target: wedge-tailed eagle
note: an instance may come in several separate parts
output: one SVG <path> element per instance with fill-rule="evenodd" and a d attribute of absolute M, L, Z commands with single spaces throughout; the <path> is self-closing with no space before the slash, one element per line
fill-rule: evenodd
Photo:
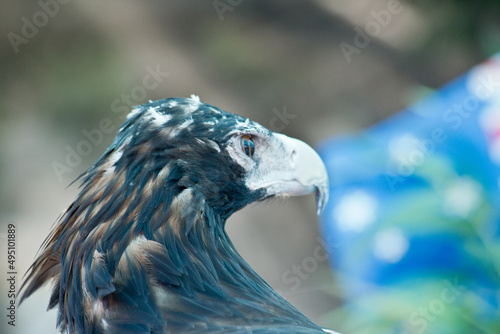
<path fill-rule="evenodd" d="M 225 231 L 226 220 L 236 211 L 254 202 L 281 195 L 303 195 L 316 191 L 318 213 L 323 209 L 328 197 L 328 178 L 322 161 L 313 149 L 303 142 L 271 131 L 252 121 L 201 102 L 198 97 L 172 98 L 155 101 L 133 108 L 111 145 L 97 162 L 81 176 L 81 192 L 65 212 L 44 243 L 24 282 L 22 301 L 49 280 L 55 283 L 48 308 L 58 308 L 58 328 L 64 333 L 321 333 L 327 331 L 316 325 L 272 289 L 239 255 Z"/>

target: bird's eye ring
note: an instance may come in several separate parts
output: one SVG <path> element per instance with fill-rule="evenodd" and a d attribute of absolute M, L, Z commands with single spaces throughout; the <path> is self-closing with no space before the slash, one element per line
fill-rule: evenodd
<path fill-rule="evenodd" d="M 252 139 L 249 135 L 243 135 L 242 137 L 241 135 L 240 141 L 241 147 L 243 151 L 248 157 L 252 158 L 254 154 L 255 149 L 255 145 L 253 140 Z"/>

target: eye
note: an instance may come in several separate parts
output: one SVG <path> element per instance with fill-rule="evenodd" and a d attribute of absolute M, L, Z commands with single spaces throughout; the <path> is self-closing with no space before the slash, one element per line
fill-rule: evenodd
<path fill-rule="evenodd" d="M 255 146 L 255 145 L 252 139 L 249 135 L 243 135 L 240 139 L 240 144 L 243 151 L 248 157 L 252 158 L 254 154 Z"/>

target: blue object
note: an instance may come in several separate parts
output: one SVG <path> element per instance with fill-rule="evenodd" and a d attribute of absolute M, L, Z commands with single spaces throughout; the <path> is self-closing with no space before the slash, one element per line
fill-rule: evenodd
<path fill-rule="evenodd" d="M 473 333 L 479 329 L 500 333 L 500 228 L 500 54 L 478 66 L 430 96 L 360 134 L 327 140 L 319 149 L 330 176 L 330 200 L 322 217 L 321 227 L 324 239 L 336 246 L 331 252 L 331 263 L 340 283 L 348 316 L 344 333 Z M 334 313 L 331 318 L 341 317 Z"/>

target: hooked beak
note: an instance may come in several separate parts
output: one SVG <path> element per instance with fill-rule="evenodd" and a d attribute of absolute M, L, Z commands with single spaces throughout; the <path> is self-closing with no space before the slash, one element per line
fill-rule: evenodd
<path fill-rule="evenodd" d="M 327 172 L 324 163 L 314 149 L 302 141 L 281 134 L 275 133 L 273 135 L 277 141 L 277 145 L 273 148 L 275 160 L 266 167 L 268 172 L 262 175 L 259 184 L 254 184 L 252 188 L 267 188 L 267 195 L 281 195 L 298 196 L 305 195 L 315 192 L 316 196 L 317 215 L 321 214 L 328 200 L 329 190 L 329 185 Z M 278 147 L 280 153 L 276 152 Z"/>

